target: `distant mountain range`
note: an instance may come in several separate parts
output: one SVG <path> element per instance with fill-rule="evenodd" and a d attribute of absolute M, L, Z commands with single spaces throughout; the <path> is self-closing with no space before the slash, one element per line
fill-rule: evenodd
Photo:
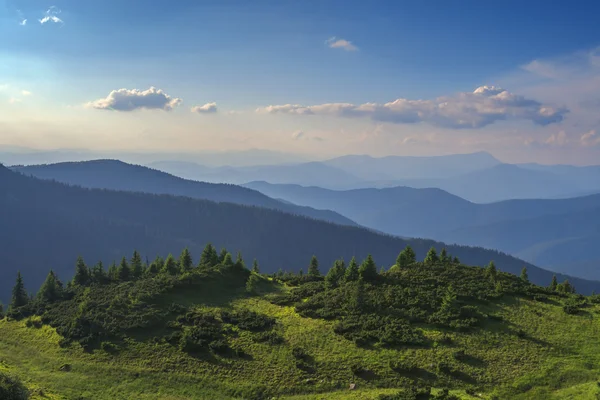
<path fill-rule="evenodd" d="M 457 243 L 497 249 L 512 254 L 536 264 L 563 272 L 592 279 L 600 279 L 600 254 L 593 245 L 600 237 L 600 194 L 568 199 L 540 200 L 513 200 L 487 204 L 475 204 L 439 189 L 418 189 L 403 187 L 338 191 L 294 185 L 275 185 L 262 182 L 255 182 L 245 185 L 273 197 L 299 204 L 334 210 L 365 226 L 396 235 L 412 237 L 426 237 L 450 243 Z"/>
<path fill-rule="evenodd" d="M 269 208 L 344 225 L 356 226 L 356 223 L 338 213 L 327 210 L 319 210 L 273 199 L 255 190 L 229 184 L 219 184 L 199 182 L 187 180 L 156 170 L 141 166 L 128 164 L 117 160 L 95 160 L 93 161 L 59 163 L 55 164 L 11 167 L 16 171 L 43 179 L 50 179 L 69 184 L 92 188 L 141 192 L 155 194 L 168 194 L 220 202 L 224 202 Z"/>
<path fill-rule="evenodd" d="M 581 167 L 567 166 L 545 166 L 534 164 L 515 165 L 502 163 L 486 152 L 458 155 L 430 157 L 414 157 L 394 156 L 379 158 L 364 156 L 346 156 L 322 162 L 299 163 L 290 165 L 268 165 L 236 168 L 232 167 L 222 167 L 212 168 L 189 162 L 154 162 L 149 166 L 189 179 L 211 182 L 221 182 L 243 184 L 255 181 L 263 181 L 276 184 L 293 184 L 339 190 L 404 186 L 416 188 L 438 188 L 473 202 L 486 203 L 512 199 L 557 198 L 600 192 L 600 166 Z"/>
<path fill-rule="evenodd" d="M 241 250 L 248 263 L 255 257 L 261 261 L 263 271 L 296 270 L 306 265 L 298 265 L 298 260 L 309 260 L 313 254 L 318 257 L 323 268 L 327 268 L 338 257 L 349 259 L 354 255 L 361 259 L 371 252 L 379 265 L 386 266 L 393 264 L 398 252 L 408 244 L 414 247 L 419 258 L 423 258 L 430 246 L 444 247 L 442 243 L 416 239 L 406 240 L 374 233 L 363 228 L 343 226 L 294 215 L 275 210 L 173 196 L 83 188 L 27 176 L 0 166 L 0 248 L 3 266 L 0 270 L 0 293 L 8 294 L 17 270 L 22 270 L 28 290 L 37 290 L 50 267 L 66 280 L 74 271 L 74 254 L 81 254 L 90 264 L 102 259 L 105 264 L 129 254 L 132 249 L 138 249 L 144 257 L 154 258 L 157 254 L 176 252 L 187 246 L 197 258 L 207 242 L 235 251 Z M 532 281 L 546 285 L 551 281 L 552 273 L 496 251 L 460 246 L 448 246 L 449 252 L 468 264 L 481 265 L 493 259 L 501 270 L 517 273 L 526 264 Z M 600 291 L 600 282 L 568 278 L 582 292 Z M 567 276 L 559 275 L 559 280 L 565 280 Z"/>

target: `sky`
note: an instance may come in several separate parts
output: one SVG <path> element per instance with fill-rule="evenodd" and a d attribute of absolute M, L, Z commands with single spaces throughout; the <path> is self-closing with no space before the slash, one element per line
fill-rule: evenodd
<path fill-rule="evenodd" d="M 248 1 L 66 0 L 0 0 L 0 146 L 39 149 L 83 149 L 109 151 L 172 152 L 233 151 L 262 149 L 322 158 L 347 154 L 394 155 L 434 155 L 488 151 L 505 162 L 600 164 L 600 27 L 597 22 L 600 3 L 528 1 L 481 2 L 312 0 L 298 1 Z"/>

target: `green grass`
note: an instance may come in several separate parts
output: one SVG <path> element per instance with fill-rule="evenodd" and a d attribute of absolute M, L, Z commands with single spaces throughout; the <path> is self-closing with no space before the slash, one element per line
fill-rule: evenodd
<path fill-rule="evenodd" d="M 257 333 L 231 326 L 226 342 L 233 348 L 243 350 L 243 357 L 213 355 L 200 357 L 190 355 L 163 341 L 153 341 L 152 336 L 163 331 L 134 332 L 115 342 L 120 349 L 112 354 L 100 349 L 85 351 L 76 343 L 60 347 L 61 336 L 50 326 L 28 327 L 27 320 L 0 320 L 0 370 L 19 376 L 31 391 L 33 399 L 225 399 L 250 398 L 266 387 L 275 398 L 303 400 L 316 399 L 376 399 L 381 394 L 395 393 L 412 384 L 414 376 L 397 373 L 390 368 L 390 362 L 401 360 L 413 361 L 422 371 L 433 374 L 439 361 L 444 361 L 460 373 L 450 377 L 439 376 L 433 383 L 436 387 L 448 386 L 462 399 L 597 399 L 600 392 L 597 382 L 600 376 L 600 306 L 590 305 L 577 315 L 568 315 L 562 309 L 562 300 L 558 296 L 549 303 L 508 296 L 480 307 L 482 311 L 502 317 L 496 320 L 488 319 L 478 330 L 462 332 L 423 325 L 419 327 L 431 342 L 431 346 L 394 348 L 360 347 L 333 331 L 334 321 L 301 317 L 292 306 L 276 306 L 269 301 L 270 294 L 288 291 L 288 287 L 264 281 L 257 295 L 250 296 L 239 286 L 224 286 L 218 277 L 192 288 L 176 289 L 159 295 L 154 302 L 159 308 L 178 302 L 191 309 L 212 310 L 249 310 L 275 318 L 276 322 L 273 332 L 284 338 L 283 344 L 270 344 L 256 341 Z M 311 372 L 297 368 L 293 348 L 302 348 L 310 358 Z M 370 373 L 360 377 L 354 376 L 351 365 L 359 364 Z M 454 358 L 454 353 L 463 349 L 468 357 L 461 361 Z M 477 397 L 467 395 L 465 390 L 471 388 L 482 395 Z M 70 372 L 60 370 L 65 364 L 70 365 Z M 356 383 L 356 390 L 348 390 L 350 383 Z"/>

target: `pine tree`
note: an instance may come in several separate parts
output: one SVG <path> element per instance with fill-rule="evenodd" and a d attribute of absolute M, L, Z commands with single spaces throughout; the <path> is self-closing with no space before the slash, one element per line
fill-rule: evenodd
<path fill-rule="evenodd" d="M 460 262 L 459 258 L 455 256 L 453 259 L 453 264 L 458 264 L 456 265 L 460 264 Z"/>
<path fill-rule="evenodd" d="M 76 270 L 75 274 L 73 278 L 73 284 L 83 286 L 87 286 L 90 282 L 90 272 L 82 257 L 78 256 L 76 263 Z"/>
<path fill-rule="evenodd" d="M 485 270 L 485 274 L 492 282 L 496 282 L 497 276 L 497 270 L 494 262 L 492 261 L 490 261 L 490 262 L 486 268 Z"/>
<path fill-rule="evenodd" d="M 134 280 L 139 278 L 141 277 L 143 268 L 141 256 L 137 250 L 134 250 L 130 263 L 131 276 Z"/>
<path fill-rule="evenodd" d="M 439 257 L 438 257 L 436 249 L 433 247 L 431 247 L 428 252 L 424 260 L 425 264 L 431 265 L 439 262 Z"/>
<path fill-rule="evenodd" d="M 255 274 L 260 274 L 260 271 L 258 263 L 256 259 L 253 260 L 252 272 L 257 273 Z"/>
<path fill-rule="evenodd" d="M 121 281 L 127 281 L 131 279 L 131 270 L 126 258 L 124 257 L 123 257 L 120 264 L 118 268 L 118 280 Z"/>
<path fill-rule="evenodd" d="M 520 278 L 522 280 L 525 282 L 529 282 L 528 274 L 527 269 L 526 267 L 523 267 L 521 271 Z"/>
<path fill-rule="evenodd" d="M 315 278 L 320 276 L 321 275 L 318 267 L 318 261 L 315 255 L 313 255 L 310 262 L 308 269 L 308 276 L 312 278 Z"/>
<path fill-rule="evenodd" d="M 396 260 L 396 264 L 400 267 L 405 267 L 410 265 L 416 262 L 416 255 L 414 251 L 410 245 L 407 245 L 400 253 L 397 258 Z"/>
<path fill-rule="evenodd" d="M 303 268 L 300 268 L 298 274 L 298 275 L 301 279 L 304 275 L 304 273 Z"/>
<path fill-rule="evenodd" d="M 370 253 L 360 266 L 358 270 L 360 280 L 371 282 L 376 280 L 378 276 L 377 269 L 376 265 Z"/>
<path fill-rule="evenodd" d="M 216 266 L 219 262 L 219 258 L 215 247 L 209 242 L 204 249 L 201 255 L 199 267 L 208 268 Z"/>
<path fill-rule="evenodd" d="M 344 279 L 347 282 L 351 282 L 359 280 L 359 267 L 354 256 L 352 258 L 345 272 Z"/>
<path fill-rule="evenodd" d="M 15 285 L 12 290 L 12 295 L 10 307 L 11 310 L 27 305 L 29 301 L 29 297 L 26 291 L 24 286 L 24 282 L 22 276 L 20 272 L 18 272 L 16 281 Z"/>
<path fill-rule="evenodd" d="M 447 288 L 443 298 L 442 297 L 441 310 L 443 312 L 447 312 L 449 311 L 455 306 L 456 302 L 457 296 L 456 292 L 451 284 L 447 287 Z"/>
<path fill-rule="evenodd" d="M 108 270 L 108 276 L 110 280 L 114 281 L 118 281 L 119 279 L 119 275 L 118 268 L 115 262 L 113 261 Z"/>
<path fill-rule="evenodd" d="M 228 267 L 232 267 L 234 264 L 233 259 L 231 253 L 227 252 L 223 258 L 223 261 L 220 263 L 224 266 Z"/>
<path fill-rule="evenodd" d="M 440 254 L 440 262 L 444 264 L 446 264 L 450 262 L 451 260 L 448 256 L 446 248 L 443 248 Z"/>
<path fill-rule="evenodd" d="M 218 259 L 220 264 L 223 264 L 225 260 L 226 255 L 229 254 L 229 253 L 226 248 L 222 248 Z"/>
<path fill-rule="evenodd" d="M 54 271 L 50 270 L 49 274 L 44 282 L 41 286 L 37 294 L 37 299 L 43 302 L 53 302 L 59 299 L 62 295 L 62 284 L 57 277 Z"/>
<path fill-rule="evenodd" d="M 260 278 L 255 274 L 251 274 L 248 278 L 247 282 L 246 283 L 246 291 L 250 293 L 255 293 L 258 285 L 260 281 Z"/>
<path fill-rule="evenodd" d="M 187 246 L 182 252 L 179 258 L 179 266 L 181 273 L 183 273 L 191 271 L 193 267 L 193 262 L 191 254 L 188 249 Z"/>
<path fill-rule="evenodd" d="M 236 260 L 235 264 L 238 268 L 245 269 L 245 263 L 243 259 L 242 254 L 239 250 L 237 253 Z"/>
<path fill-rule="evenodd" d="M 176 275 L 179 271 L 179 266 L 172 254 L 169 254 L 166 259 L 163 267 L 162 272 L 171 275 Z"/>
<path fill-rule="evenodd" d="M 558 284 L 556 275 L 553 275 L 552 280 L 550 285 L 550 289 L 553 291 L 557 291 Z"/>
<path fill-rule="evenodd" d="M 103 266 L 102 261 L 100 261 L 91 269 L 90 274 L 91 272 L 91 278 L 92 282 L 96 283 L 101 284 L 105 283 L 107 280 L 107 276 Z"/>
<path fill-rule="evenodd" d="M 330 269 L 325 277 L 325 282 L 328 287 L 336 287 L 343 278 L 345 273 L 345 266 L 344 261 L 340 259 L 335 261 L 333 266 Z"/>

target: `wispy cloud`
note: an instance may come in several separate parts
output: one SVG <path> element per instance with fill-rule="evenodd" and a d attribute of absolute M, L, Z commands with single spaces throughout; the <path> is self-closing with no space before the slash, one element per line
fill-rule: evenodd
<path fill-rule="evenodd" d="M 358 47 L 356 46 L 351 42 L 347 40 L 341 38 L 331 37 L 325 43 L 331 48 L 337 48 L 342 49 L 346 51 L 358 51 Z"/>
<path fill-rule="evenodd" d="M 357 105 L 349 103 L 331 103 L 308 106 L 293 104 L 273 105 L 257 109 L 259 113 L 277 114 L 312 115 L 327 115 L 352 118 L 366 117 L 376 121 L 403 124 L 425 122 L 438 126 L 457 129 L 480 128 L 501 120 L 528 120 L 540 125 L 546 125 L 562 121 L 568 111 L 566 108 L 550 106 L 509 92 L 503 89 L 495 87 L 482 86 L 471 92 L 465 92 L 452 96 L 441 97 L 433 100 L 418 100 L 398 99 L 384 104 L 368 103 Z"/>
<path fill-rule="evenodd" d="M 86 106 L 97 109 L 119 111 L 133 111 L 139 109 L 151 109 L 169 111 L 181 104 L 182 100 L 179 98 L 174 98 L 168 95 L 160 89 L 151 86 L 148 90 L 141 91 L 137 89 L 120 89 L 111 91 L 106 98 L 100 99 L 87 103 Z"/>
<path fill-rule="evenodd" d="M 24 26 L 27 24 L 27 20 L 21 10 L 16 10 L 19 18 L 19 24 L 20 26 Z"/>
<path fill-rule="evenodd" d="M 64 24 L 64 21 L 57 16 L 62 11 L 55 6 L 51 6 L 45 13 L 43 18 L 39 19 L 39 22 L 43 25 L 49 22 L 55 23 Z"/>
<path fill-rule="evenodd" d="M 26 90 L 22 90 L 21 93 L 24 96 L 31 96 L 32 94 L 31 92 Z"/>
<path fill-rule="evenodd" d="M 597 132 L 596 130 L 590 130 L 581 136 L 580 141 L 583 146 L 593 146 L 600 145 L 600 136 Z"/>
<path fill-rule="evenodd" d="M 212 103 L 207 103 L 203 105 L 198 105 L 194 106 L 191 108 L 191 112 L 197 113 L 204 114 L 216 113 L 218 111 L 217 104 L 214 102 L 210 102 Z"/>
<path fill-rule="evenodd" d="M 298 141 L 302 140 L 307 141 L 312 141 L 323 142 L 325 139 L 321 137 L 317 136 L 311 136 L 307 135 L 304 131 L 294 131 L 291 136 L 293 140 Z"/>

